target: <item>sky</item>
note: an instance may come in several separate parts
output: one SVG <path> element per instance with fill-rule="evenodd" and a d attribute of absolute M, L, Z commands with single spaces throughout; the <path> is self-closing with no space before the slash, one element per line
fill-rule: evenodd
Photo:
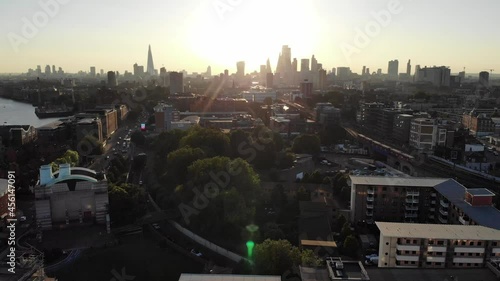
<path fill-rule="evenodd" d="M 358 74 L 365 65 L 372 72 L 380 68 L 386 73 L 389 60 L 399 59 L 399 72 L 405 72 L 407 60 L 411 59 L 413 66 L 449 66 L 453 74 L 465 69 L 467 73 L 476 74 L 481 71 L 494 69 L 500 74 L 500 1 L 496 0 L 292 0 L 192 0 L 175 1 L 155 0 L 134 1 L 128 0 L 114 1 L 102 0 L 0 0 L 0 73 L 21 73 L 37 66 L 54 65 L 61 67 L 67 72 L 89 71 L 90 66 L 95 66 L 97 70 L 132 71 L 134 62 L 146 67 L 148 45 L 151 44 L 156 69 L 165 66 L 168 71 L 204 72 L 210 64 L 213 75 L 228 69 L 232 74 L 236 69 L 236 61 L 246 61 L 246 72 L 257 70 L 269 57 L 274 71 L 282 45 L 291 46 L 292 58 L 298 59 L 316 57 L 328 71 L 333 67 L 348 66 Z"/>

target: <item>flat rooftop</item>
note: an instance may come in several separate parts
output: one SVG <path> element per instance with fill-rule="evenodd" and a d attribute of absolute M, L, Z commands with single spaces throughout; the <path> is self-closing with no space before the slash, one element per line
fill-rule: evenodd
<path fill-rule="evenodd" d="M 500 240 L 500 230 L 490 228 L 478 225 L 457 225 L 435 224 L 398 223 L 384 222 L 375 222 L 382 235 L 390 237 L 418 238 L 441 239 L 459 239 L 482 240 L 491 240 L 495 241 Z"/>
<path fill-rule="evenodd" d="M 310 246 L 329 247 L 337 247 L 337 244 L 333 241 L 328 241 L 310 240 L 301 240 L 300 242 L 301 246 Z"/>
<path fill-rule="evenodd" d="M 358 185 L 377 185 L 396 186 L 419 187 L 433 187 L 444 182 L 448 181 L 450 179 L 440 178 L 412 177 L 395 177 L 373 176 L 352 176 L 351 174 L 350 178 L 352 183 Z"/>
<path fill-rule="evenodd" d="M 179 281 L 281 281 L 281 276 L 268 276 L 264 275 L 260 276 L 256 275 L 228 275 L 206 274 L 188 274 L 182 273 L 180 277 Z"/>
<path fill-rule="evenodd" d="M 471 281 L 498 281 L 493 272 L 486 268 L 469 268 L 465 269 L 443 268 L 438 269 L 420 268 L 416 269 L 402 268 L 387 268 L 367 267 L 367 271 L 371 281 L 418 281 L 422 280 L 429 281 Z M 458 278 L 449 278 L 453 276 Z"/>
<path fill-rule="evenodd" d="M 495 196 L 495 194 L 489 190 L 485 188 L 476 188 L 472 189 L 467 189 L 467 192 L 474 196 Z"/>

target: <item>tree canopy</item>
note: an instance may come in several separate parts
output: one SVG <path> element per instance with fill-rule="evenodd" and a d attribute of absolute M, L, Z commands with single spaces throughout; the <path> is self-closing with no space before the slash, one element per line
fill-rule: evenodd
<path fill-rule="evenodd" d="M 230 142 L 229 137 L 219 130 L 218 129 L 204 128 L 197 126 L 189 129 L 187 135 L 183 137 L 180 141 L 179 147 L 183 147 L 188 146 L 195 148 L 200 148 L 205 151 L 206 155 L 211 157 L 216 156 L 228 156 L 230 151 L 229 150 L 229 144 Z"/>
<path fill-rule="evenodd" d="M 145 144 L 146 140 L 146 138 L 142 132 L 138 131 L 134 131 L 131 135 L 130 137 L 130 141 L 134 143 L 136 146 L 140 146 Z"/>
<path fill-rule="evenodd" d="M 314 135 L 300 135 L 294 139 L 292 147 L 292 151 L 295 153 L 303 153 L 307 154 L 316 155 L 320 152 L 320 140 L 318 136 Z"/>
<path fill-rule="evenodd" d="M 63 155 L 50 164 L 52 166 L 52 170 L 56 172 L 59 168 L 59 164 L 70 164 L 72 168 L 73 167 L 77 166 L 79 163 L 79 153 L 73 150 L 67 150 Z"/>

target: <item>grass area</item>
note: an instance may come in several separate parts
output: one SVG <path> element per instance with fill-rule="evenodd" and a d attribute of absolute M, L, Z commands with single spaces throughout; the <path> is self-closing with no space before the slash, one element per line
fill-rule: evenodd
<path fill-rule="evenodd" d="M 103 249 L 90 249 L 84 252 L 80 258 L 74 263 L 56 273 L 55 276 L 61 281 L 78 281 L 101 280 L 110 280 L 114 277 L 111 270 L 115 269 L 120 276 L 124 267 L 127 276 L 135 276 L 134 281 L 151 281 L 178 280 L 181 273 L 199 273 L 203 270 L 202 265 L 169 249 L 161 249 L 145 232 L 143 240 L 139 235 L 124 237 L 121 244 L 114 247 Z"/>

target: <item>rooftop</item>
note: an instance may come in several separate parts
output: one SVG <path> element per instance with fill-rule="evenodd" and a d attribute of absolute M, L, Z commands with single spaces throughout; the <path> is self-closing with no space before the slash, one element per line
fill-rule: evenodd
<path fill-rule="evenodd" d="M 350 176 L 351 182 L 357 185 L 378 185 L 397 186 L 420 187 L 433 187 L 444 182 L 448 181 L 450 179 L 438 178 L 410 177 L 394 177 L 372 176 Z"/>
<path fill-rule="evenodd" d="M 269 276 L 261 275 L 263 276 L 253 275 L 228 275 L 206 274 L 187 274 L 183 273 L 180 277 L 179 281 L 281 281 L 281 276 Z"/>
<path fill-rule="evenodd" d="M 495 194 L 489 190 L 485 188 L 475 188 L 473 189 L 467 189 L 467 192 L 472 195 L 475 196 L 495 196 Z"/>
<path fill-rule="evenodd" d="M 449 201 L 454 205 L 461 209 L 468 217 L 480 225 L 495 229 L 500 230 L 500 211 L 492 206 L 472 206 L 468 203 L 464 201 L 465 193 L 466 191 L 475 190 L 473 189 L 466 189 L 464 186 L 452 179 L 447 180 L 447 181 L 437 185 L 434 188 Z"/>
<path fill-rule="evenodd" d="M 400 223 L 383 222 L 375 222 L 382 235 L 390 237 L 418 238 L 441 239 L 460 239 L 483 240 L 500 240 L 500 230 L 490 228 L 478 225 L 455 225 L 433 224 Z"/>
<path fill-rule="evenodd" d="M 486 268 L 467 268 L 463 269 L 453 268 L 440 268 L 436 269 L 428 268 L 420 268 L 416 269 L 408 268 L 385 268 L 369 267 L 367 270 L 371 281 L 402 281 L 415 280 L 438 281 L 451 281 L 455 280 L 464 281 L 475 281 L 479 280 L 486 281 L 493 281 L 498 280 L 492 271 Z M 451 278 L 452 277 L 458 277 L 457 279 Z"/>

